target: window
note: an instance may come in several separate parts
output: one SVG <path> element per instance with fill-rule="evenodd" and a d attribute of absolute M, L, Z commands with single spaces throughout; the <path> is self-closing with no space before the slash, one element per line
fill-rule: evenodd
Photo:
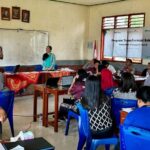
<path fill-rule="evenodd" d="M 126 61 L 126 58 L 130 58 L 131 59 L 135 62 L 140 63 L 142 59 L 141 60 L 142 50 L 142 40 L 141 40 L 143 35 L 142 34 L 142 27 L 144 27 L 145 15 L 144 13 L 139 13 L 141 14 L 132 14 L 116 16 L 103 17 L 102 20 L 102 29 L 101 48 L 101 59 L 104 60 L 102 59 L 117 61 Z M 132 40 L 135 39 L 137 40 Z"/>

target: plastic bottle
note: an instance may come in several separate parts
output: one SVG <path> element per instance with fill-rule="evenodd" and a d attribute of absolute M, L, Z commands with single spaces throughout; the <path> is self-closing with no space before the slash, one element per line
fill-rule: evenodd
<path fill-rule="evenodd" d="M 42 127 L 42 115 L 39 115 L 39 121 L 38 119 L 39 125 L 39 127 Z"/>

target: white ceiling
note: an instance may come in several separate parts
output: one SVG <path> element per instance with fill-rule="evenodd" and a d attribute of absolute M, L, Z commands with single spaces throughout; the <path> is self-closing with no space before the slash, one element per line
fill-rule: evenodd
<path fill-rule="evenodd" d="M 53 1 L 61 2 L 68 3 L 76 4 L 85 5 L 90 5 L 88 6 L 93 5 L 104 4 L 109 3 L 121 1 L 125 1 L 123 0 L 50 0 Z"/>

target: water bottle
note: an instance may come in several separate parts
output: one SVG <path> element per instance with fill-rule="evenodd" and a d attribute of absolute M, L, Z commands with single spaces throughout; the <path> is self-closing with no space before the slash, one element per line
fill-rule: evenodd
<path fill-rule="evenodd" d="M 38 119 L 39 125 L 39 127 L 42 127 L 42 115 L 39 115 L 39 121 Z"/>

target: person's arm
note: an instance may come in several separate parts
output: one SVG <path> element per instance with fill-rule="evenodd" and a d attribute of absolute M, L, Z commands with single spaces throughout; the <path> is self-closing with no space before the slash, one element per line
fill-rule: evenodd
<path fill-rule="evenodd" d="M 0 109 L 0 122 L 4 122 L 6 120 L 7 116 L 5 111 L 1 106 Z"/>
<path fill-rule="evenodd" d="M 56 63 L 56 59 L 55 55 L 51 53 L 51 57 L 50 55 L 51 59 L 51 63 L 49 68 L 47 69 L 49 70 L 53 70 L 55 67 Z"/>
<path fill-rule="evenodd" d="M 71 84 L 71 85 L 68 90 L 68 94 L 71 95 L 71 93 L 70 92 L 77 78 L 79 78 L 79 75 L 76 75 L 73 79 L 72 83 Z"/>

